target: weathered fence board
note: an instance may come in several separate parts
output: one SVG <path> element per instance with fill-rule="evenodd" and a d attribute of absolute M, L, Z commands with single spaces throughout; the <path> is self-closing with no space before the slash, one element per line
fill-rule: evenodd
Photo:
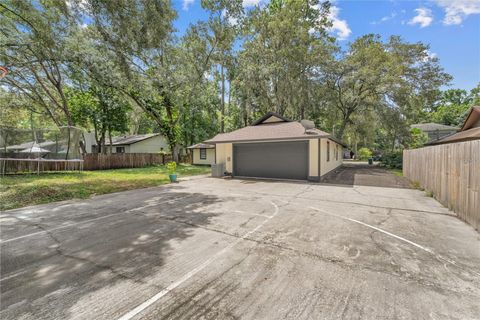
<path fill-rule="evenodd" d="M 435 198 L 444 205 L 455 212 L 460 218 L 473 226 L 476 230 L 480 230 L 480 140 L 470 141 L 426 147 L 412 150 L 404 150 L 403 155 L 403 174 L 412 181 L 417 182 L 425 189 L 432 192 Z"/>
<path fill-rule="evenodd" d="M 79 171 L 83 170 L 83 160 L 65 160 L 43 159 L 32 159 L 4 158 L 0 158 L 0 172 L 3 176 L 5 174 L 28 173 L 38 173 L 50 171 Z"/>
<path fill-rule="evenodd" d="M 106 169 L 129 168 L 145 167 L 145 166 L 157 164 L 163 164 L 171 160 L 171 156 L 169 155 L 143 153 L 120 153 L 116 154 L 86 154 L 84 157 L 84 170 L 102 170 Z"/>
<path fill-rule="evenodd" d="M 117 153 L 115 154 L 88 154 L 84 156 L 84 170 L 99 170 L 123 168 L 135 168 L 158 164 L 164 164 L 173 160 L 172 155 L 168 154 L 137 153 Z M 180 156 L 180 162 L 186 163 L 190 163 L 191 161 L 189 156 Z"/>
<path fill-rule="evenodd" d="M 29 172 L 64 171 L 81 170 L 100 170 L 126 168 L 134 168 L 143 167 L 151 165 L 163 164 L 172 161 L 172 155 L 167 154 L 133 153 L 119 153 L 117 154 L 88 154 L 84 155 L 83 160 L 64 160 L 42 159 L 39 161 L 35 159 L 26 159 L 2 158 L 0 164 L 0 169 L 2 174 L 20 173 Z M 180 156 L 180 162 L 185 163 L 191 163 L 191 155 Z"/>

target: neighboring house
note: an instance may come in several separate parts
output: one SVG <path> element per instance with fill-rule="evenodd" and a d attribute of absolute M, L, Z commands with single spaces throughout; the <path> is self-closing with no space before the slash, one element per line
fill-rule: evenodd
<path fill-rule="evenodd" d="M 237 177 L 246 177 L 269 178 L 320 181 L 321 177 L 342 164 L 343 160 L 343 149 L 345 145 L 327 133 L 315 128 L 312 121 L 304 120 L 300 122 L 293 121 L 273 112 L 269 112 L 250 126 L 245 127 L 229 133 L 219 134 L 204 143 L 215 144 L 216 164 L 223 164 L 226 171 Z"/>
<path fill-rule="evenodd" d="M 198 143 L 187 148 L 192 150 L 192 164 L 205 165 L 210 165 L 215 164 L 215 145 L 208 144 L 202 143 Z"/>
<path fill-rule="evenodd" d="M 413 128 L 417 128 L 421 130 L 426 134 L 428 135 L 430 141 L 436 140 L 452 134 L 458 131 L 459 128 L 451 126 L 435 123 L 423 123 L 421 124 L 414 124 L 409 127 Z"/>
<path fill-rule="evenodd" d="M 157 133 L 155 134 L 129 135 L 119 136 L 112 138 L 112 153 L 155 153 L 164 152 L 168 153 L 169 149 L 167 141 L 165 137 Z M 97 145 L 92 145 L 91 152 L 95 153 L 97 149 Z M 106 147 L 108 151 L 110 145 L 107 139 L 106 143 Z"/>
<path fill-rule="evenodd" d="M 459 132 L 453 134 L 442 138 L 437 140 L 431 141 L 425 145 L 434 145 L 451 143 L 467 141 L 472 140 L 476 140 L 480 139 L 480 105 L 472 108 L 464 123 Z"/>

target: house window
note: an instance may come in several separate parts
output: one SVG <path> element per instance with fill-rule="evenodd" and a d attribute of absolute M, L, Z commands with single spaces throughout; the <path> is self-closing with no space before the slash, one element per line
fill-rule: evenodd
<path fill-rule="evenodd" d="M 206 149 L 205 148 L 201 148 L 200 151 L 200 158 L 201 160 L 205 160 L 207 157 Z"/>
<path fill-rule="evenodd" d="M 116 153 L 125 153 L 125 147 L 116 147 Z"/>
<path fill-rule="evenodd" d="M 330 143 L 331 142 L 327 141 L 327 162 L 330 161 Z"/>

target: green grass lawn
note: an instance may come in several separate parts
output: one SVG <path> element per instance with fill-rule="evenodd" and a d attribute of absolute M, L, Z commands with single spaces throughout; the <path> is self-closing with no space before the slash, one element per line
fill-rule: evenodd
<path fill-rule="evenodd" d="M 399 177 L 403 177 L 403 173 L 402 169 L 387 169 L 391 172 L 396 176 Z"/>
<path fill-rule="evenodd" d="M 0 210 L 7 210 L 27 206 L 71 199 L 84 199 L 96 195 L 140 188 L 156 186 L 169 183 L 168 173 L 165 166 L 153 166 L 142 168 L 106 170 L 59 173 L 29 174 L 0 177 Z M 210 168 L 205 166 L 181 165 L 177 167 L 178 178 L 187 176 L 210 173 Z"/>

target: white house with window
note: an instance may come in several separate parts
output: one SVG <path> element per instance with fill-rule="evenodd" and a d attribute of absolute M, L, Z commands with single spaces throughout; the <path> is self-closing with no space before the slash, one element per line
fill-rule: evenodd
<path fill-rule="evenodd" d="M 204 165 L 210 165 L 215 164 L 215 146 L 210 144 L 198 143 L 187 148 L 192 150 L 193 157 L 192 158 L 192 162 L 193 164 Z"/>
<path fill-rule="evenodd" d="M 170 151 L 167 140 L 165 137 L 157 133 L 152 134 L 130 135 L 117 136 L 112 138 L 112 153 L 158 153 L 162 152 L 169 153 Z M 91 152 L 95 154 L 97 147 L 94 143 L 91 147 Z M 107 140 L 106 145 L 107 149 L 109 145 Z M 87 152 L 89 151 L 87 147 Z"/>

